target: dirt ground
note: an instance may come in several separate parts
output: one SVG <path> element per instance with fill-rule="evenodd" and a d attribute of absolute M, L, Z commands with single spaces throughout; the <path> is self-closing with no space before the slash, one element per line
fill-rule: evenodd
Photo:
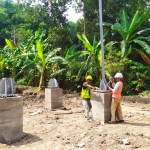
<path fill-rule="evenodd" d="M 145 97 L 137 96 L 123 97 L 122 106 L 125 123 L 119 124 L 107 124 L 103 125 L 95 121 L 89 122 L 84 118 L 84 113 L 83 108 L 81 102 L 80 95 L 76 93 L 67 94 L 63 94 L 63 108 L 58 110 L 53 111 L 45 109 L 44 105 L 45 99 L 44 90 L 40 92 L 37 92 L 37 88 L 20 86 L 22 87 L 17 87 L 17 91 L 23 98 L 24 103 L 23 106 L 24 110 L 23 123 L 23 130 L 24 134 L 22 138 L 15 141 L 12 141 L 5 144 L 0 143 L 0 150 L 64 150 L 126 150 L 150 150 L 150 96 L 143 96 Z M 124 139 L 128 139 L 128 145 L 126 145 L 121 142 Z"/>

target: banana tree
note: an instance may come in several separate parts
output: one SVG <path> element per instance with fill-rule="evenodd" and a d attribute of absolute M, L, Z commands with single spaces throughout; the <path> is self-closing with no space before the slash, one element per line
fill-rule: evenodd
<path fill-rule="evenodd" d="M 97 41 L 95 36 L 93 40 L 93 45 L 90 44 L 90 43 L 84 34 L 81 35 L 77 34 L 77 36 L 83 43 L 86 48 L 86 50 L 82 51 L 81 52 L 80 58 L 81 57 L 86 55 L 87 57 L 87 59 L 82 61 L 81 63 L 81 67 L 78 73 L 77 78 L 80 79 L 84 73 L 84 75 L 87 74 L 91 74 L 95 72 L 95 75 L 93 76 L 99 76 L 100 74 L 100 49 L 99 44 L 100 46 L 100 41 Z"/>
<path fill-rule="evenodd" d="M 36 42 L 36 46 L 38 53 L 38 58 L 39 56 L 38 62 L 36 66 L 37 66 L 37 68 L 41 74 L 39 85 L 39 89 L 42 87 L 44 78 L 44 74 L 46 67 L 47 69 L 49 65 L 53 63 L 54 64 L 55 62 L 55 64 L 59 61 L 61 61 L 61 63 L 67 63 L 65 59 L 64 60 L 61 56 L 57 56 L 56 53 L 61 50 L 61 48 L 57 48 L 50 52 L 49 52 L 46 54 L 43 53 L 43 44 L 39 41 Z M 59 72 L 62 70 L 64 69 L 59 69 Z"/>
<path fill-rule="evenodd" d="M 118 32 L 121 36 L 122 37 L 122 41 L 120 43 L 122 53 L 122 57 L 125 57 L 129 55 L 134 50 L 136 50 L 135 52 L 139 52 L 136 49 L 140 50 L 139 51 L 143 50 L 147 52 L 146 53 L 150 54 L 150 47 L 146 42 L 146 41 L 150 41 L 150 36 L 148 37 L 142 36 L 141 34 L 146 32 L 150 30 L 150 28 L 147 28 L 140 31 L 138 30 L 141 24 L 147 19 L 149 15 L 149 10 L 145 11 L 141 16 L 137 10 L 136 12 L 132 19 L 129 19 L 128 15 L 127 14 L 123 9 L 120 14 L 120 23 L 118 22 L 113 25 L 112 24 L 108 24 L 111 25 L 111 29 Z"/>
<path fill-rule="evenodd" d="M 3 59 L 3 64 L 6 68 L 10 70 L 12 74 L 11 74 L 13 79 L 16 80 L 16 68 L 17 68 L 19 64 L 17 56 L 20 55 L 21 52 L 20 51 L 19 47 L 15 46 L 9 39 L 5 39 L 6 44 L 8 44 L 4 47 L 3 56 L 4 56 Z"/>
<path fill-rule="evenodd" d="M 80 85 L 79 85 L 80 83 L 81 82 L 76 80 L 77 72 L 79 71 L 80 67 L 81 60 L 80 57 L 82 53 L 80 52 L 82 51 L 77 51 L 78 47 L 77 45 L 74 45 L 69 48 L 63 51 L 64 52 L 60 55 L 66 60 L 67 63 L 63 64 L 62 63 L 57 66 L 57 68 L 64 68 L 62 69 L 57 70 L 56 72 L 56 68 L 51 75 L 51 76 L 55 76 L 57 78 L 58 82 L 63 89 L 74 90 L 72 89 L 77 90 L 77 89 L 79 90 Z"/>
<path fill-rule="evenodd" d="M 37 40 L 36 43 L 36 47 L 33 47 L 36 49 L 32 51 L 34 52 L 32 52 L 24 53 L 24 54 L 20 56 L 23 60 L 24 58 L 24 63 L 22 68 L 20 69 L 23 70 L 27 70 L 29 71 L 36 68 L 36 70 L 37 68 L 40 74 L 39 89 L 39 90 L 41 89 L 43 85 L 45 69 L 48 68 L 50 68 L 50 64 L 55 63 L 57 63 L 59 61 L 66 63 L 66 62 L 61 56 L 57 56 L 56 53 L 62 48 L 59 48 L 55 49 L 50 52 L 46 53 L 44 53 L 44 48 L 45 48 L 43 43 L 39 40 Z"/>

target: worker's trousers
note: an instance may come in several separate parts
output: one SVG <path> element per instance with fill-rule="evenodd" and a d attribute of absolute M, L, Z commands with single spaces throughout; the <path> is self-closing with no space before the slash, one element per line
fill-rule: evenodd
<path fill-rule="evenodd" d="M 123 120 L 122 112 L 121 105 L 121 97 L 120 99 L 112 98 L 111 109 L 111 121 L 122 120 Z"/>
<path fill-rule="evenodd" d="M 85 117 L 88 119 L 90 119 L 89 113 L 92 107 L 91 102 L 91 101 L 86 99 L 82 99 L 82 103 L 85 111 Z"/>

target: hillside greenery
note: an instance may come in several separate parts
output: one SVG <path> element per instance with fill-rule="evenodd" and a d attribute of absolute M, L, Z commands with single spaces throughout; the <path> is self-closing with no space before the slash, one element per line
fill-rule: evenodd
<path fill-rule="evenodd" d="M 40 89 L 47 86 L 49 79 L 54 77 L 58 80 L 59 86 L 65 90 L 74 91 L 80 91 L 86 75 L 92 75 L 93 79 L 93 85 L 98 86 L 101 78 L 102 60 L 99 25 L 99 14 L 98 1 L 88 0 L 50 0 L 40 1 L 36 4 L 29 0 L 18 0 L 17 4 L 10 0 L 1 0 L 0 3 L 0 78 L 9 77 L 13 78 L 18 85 L 36 86 Z M 114 0 L 116 1 L 106 0 L 102 2 L 103 8 L 103 17 L 105 65 L 105 73 L 107 82 L 117 72 L 122 72 L 124 76 L 124 95 L 131 95 L 138 94 L 142 92 L 150 90 L 150 80 L 149 76 L 150 72 L 150 6 L 150 0 L 142 1 L 144 0 Z M 78 12 L 83 12 L 83 19 L 80 19 L 76 22 L 74 22 L 67 20 L 67 9 L 72 6 Z"/>

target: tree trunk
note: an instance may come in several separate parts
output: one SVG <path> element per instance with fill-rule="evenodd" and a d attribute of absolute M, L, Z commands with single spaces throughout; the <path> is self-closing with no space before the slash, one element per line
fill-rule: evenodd
<path fill-rule="evenodd" d="M 41 72 L 40 81 L 39 86 L 39 90 L 41 90 L 43 85 L 44 77 L 44 69 L 45 71 L 44 67 Z"/>

